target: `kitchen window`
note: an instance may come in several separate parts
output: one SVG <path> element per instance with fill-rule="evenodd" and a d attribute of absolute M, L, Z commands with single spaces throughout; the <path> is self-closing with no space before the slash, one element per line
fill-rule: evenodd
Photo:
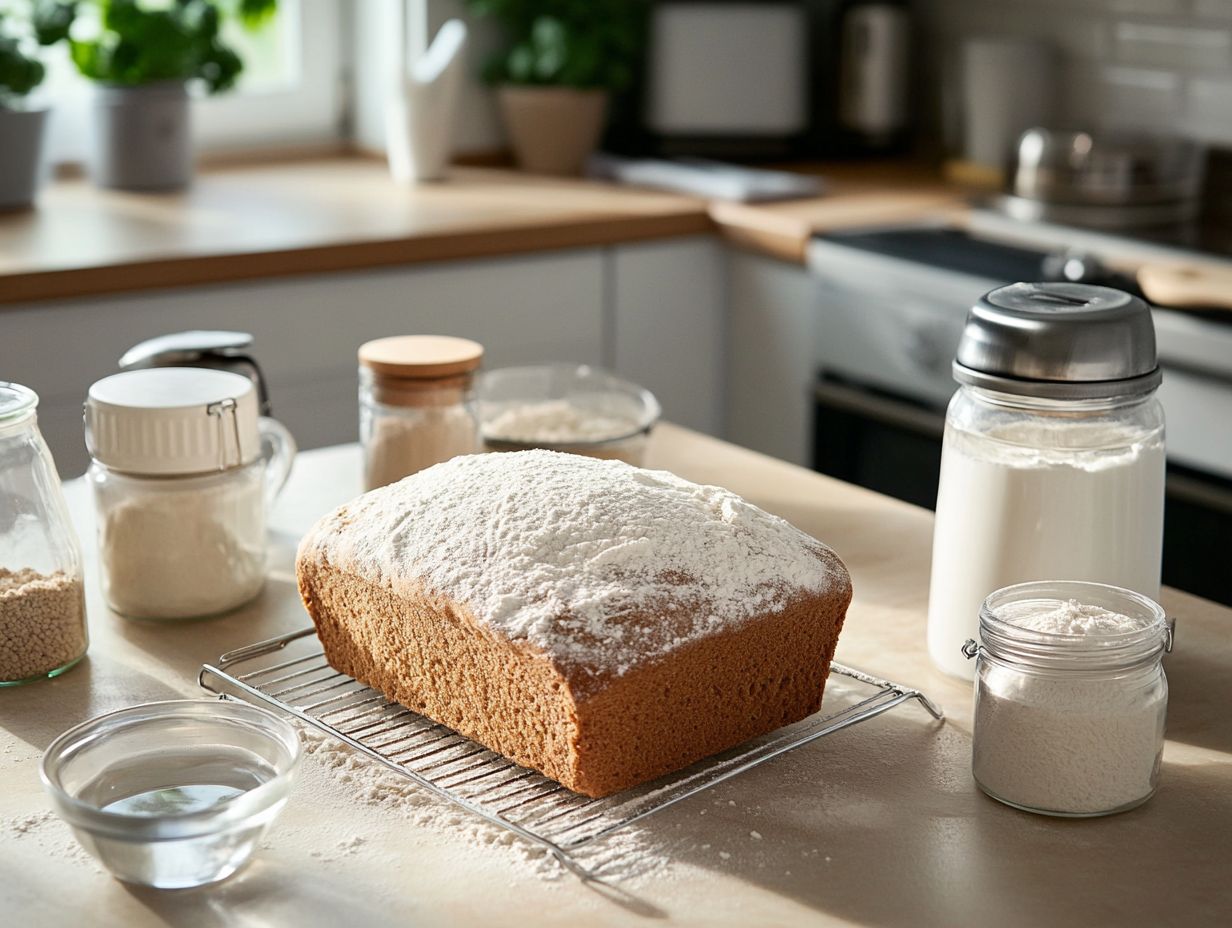
<path fill-rule="evenodd" d="M 329 142 L 340 138 L 344 111 L 346 27 L 343 0 L 279 0 L 276 16 L 258 33 L 247 32 L 233 22 L 226 23 L 226 36 L 244 59 L 245 69 L 233 91 L 213 97 L 199 97 L 194 100 L 194 138 L 198 151 L 257 149 Z M 54 108 L 48 140 L 52 164 L 85 161 L 89 149 L 91 84 L 77 73 L 64 46 L 56 46 L 47 55 L 48 76 L 42 92 Z"/>

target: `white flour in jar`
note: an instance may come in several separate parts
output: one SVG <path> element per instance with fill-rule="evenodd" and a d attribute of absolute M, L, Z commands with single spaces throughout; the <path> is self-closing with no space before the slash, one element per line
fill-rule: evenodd
<path fill-rule="evenodd" d="M 377 416 L 372 424 L 370 437 L 364 442 L 364 468 L 365 490 L 371 490 L 391 484 L 431 466 L 451 459 L 455 456 L 474 453 L 479 450 L 478 428 L 474 417 L 465 406 L 456 405 L 418 407 L 402 415 Z"/>
<path fill-rule="evenodd" d="M 157 490 L 150 488 L 128 494 L 113 502 L 99 502 L 99 548 L 106 598 L 114 610 L 132 618 L 171 619 L 205 616 L 227 611 L 255 597 L 264 586 L 266 561 L 263 483 L 255 478 L 215 481 L 208 479 L 189 486 Z"/>
<path fill-rule="evenodd" d="M 1085 580 L 1125 587 L 1157 600 L 1159 594 L 1164 496 L 1165 452 L 1162 440 L 1135 443 L 1121 428 L 1099 423 L 1074 423 L 1070 440 L 1081 447 L 1103 446 L 1112 450 L 1040 450 L 1058 438 L 1018 424 L 983 437 L 947 427 L 943 452 L 935 528 L 928 619 L 928 647 L 933 662 L 947 673 L 971 680 L 975 668 L 960 652 L 964 641 L 977 637 L 979 608 L 988 594 L 1015 583 L 1039 580 Z"/>
<path fill-rule="evenodd" d="M 973 773 L 982 788 L 1003 800 L 1032 809 L 1077 815 L 1102 813 L 1132 805 L 1151 794 L 1160 760 L 1168 692 L 1153 667 L 1115 679 L 1070 671 L 1037 673 L 989 662 L 978 685 L 973 738 Z M 1141 620 L 1075 601 L 1035 600 L 1010 604 L 996 611 L 999 619 L 1032 631 L 1083 637 L 1124 633 L 1146 627 Z"/>

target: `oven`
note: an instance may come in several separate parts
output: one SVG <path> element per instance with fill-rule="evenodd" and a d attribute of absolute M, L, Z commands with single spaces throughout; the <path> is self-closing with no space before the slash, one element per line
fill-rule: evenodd
<path fill-rule="evenodd" d="M 984 292 L 1010 281 L 1036 279 L 1044 252 L 975 239 L 964 232 L 941 226 L 823 235 L 810 244 L 809 267 L 819 280 L 818 371 L 813 387 L 813 464 L 818 471 L 921 506 L 935 508 L 945 410 L 956 387 L 949 370 L 969 306 Z M 1159 393 L 1168 420 L 1168 464 L 1163 573 L 1164 583 L 1232 605 L 1232 575 L 1219 539 L 1232 539 L 1232 326 L 1156 309 L 1156 326 L 1164 383 Z"/>

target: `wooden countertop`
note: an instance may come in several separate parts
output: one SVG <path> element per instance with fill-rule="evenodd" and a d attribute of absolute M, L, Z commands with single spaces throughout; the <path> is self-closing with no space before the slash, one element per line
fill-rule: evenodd
<path fill-rule="evenodd" d="M 56 182 L 42 192 L 37 209 L 0 215 L 0 304 L 281 276 L 609 244 L 716 231 L 737 242 L 791 260 L 802 260 L 805 241 L 813 228 L 909 218 L 922 212 L 956 207 L 961 199 L 926 170 L 900 164 L 834 165 L 823 170 L 832 187 L 824 198 L 761 206 L 710 203 L 696 198 L 580 180 L 540 177 L 507 170 L 458 167 L 445 182 L 408 188 L 394 184 L 381 160 L 353 156 L 203 170 L 190 190 L 179 193 L 143 194 L 98 190 L 82 179 Z"/>
<path fill-rule="evenodd" d="M 14 925 L 47 926 L 85 919 L 93 926 L 231 925 L 362 926 L 653 924 L 706 925 L 996 926 L 1211 925 L 1225 922 L 1232 905 L 1227 859 L 1232 820 L 1232 610 L 1168 589 L 1163 603 L 1178 622 L 1177 647 L 1166 663 L 1171 694 L 1160 790 L 1145 806 L 1122 815 L 1082 821 L 1049 819 L 1011 810 L 979 794 L 970 777 L 971 688 L 933 670 L 925 655 L 924 624 L 932 517 L 927 511 L 665 424 L 652 435 L 649 461 L 694 480 L 726 486 L 832 544 L 851 568 L 856 593 L 838 649 L 838 660 L 923 690 L 946 709 L 943 725 L 910 704 L 788 754 L 634 825 L 602 884 L 539 875 L 514 843 L 477 839 L 466 818 L 443 822 L 424 807 L 411 816 L 363 800 L 314 756 L 306 757 L 296 791 L 249 869 L 221 886 L 192 893 L 125 889 L 80 852 L 60 821 L 48 818 L 35 771 L 39 754 L 59 730 L 99 712 L 153 699 L 199 695 L 195 671 L 222 651 L 305 626 L 290 570 L 296 540 L 316 516 L 357 491 L 361 464 L 354 446 L 302 454 L 274 515 L 270 586 L 257 603 L 219 620 L 181 625 L 128 623 L 107 613 L 98 593 L 91 507 L 82 482 L 70 484 L 70 506 L 86 549 L 92 646 L 87 660 L 59 679 L 0 693 L 0 903 Z"/>

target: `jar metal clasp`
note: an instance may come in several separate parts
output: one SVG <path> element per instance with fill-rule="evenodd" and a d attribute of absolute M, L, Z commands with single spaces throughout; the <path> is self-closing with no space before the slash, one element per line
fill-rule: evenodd
<path fill-rule="evenodd" d="M 1175 639 L 1176 619 L 1172 618 L 1168 620 L 1165 631 L 1165 640 L 1164 649 L 1165 653 L 1171 653 L 1173 649 Z"/>
<path fill-rule="evenodd" d="M 239 465 L 242 459 L 240 429 L 238 419 L 238 404 L 234 398 L 228 398 L 209 404 L 206 409 L 208 415 L 217 417 L 219 445 L 219 459 L 218 470 L 224 470 L 231 466 Z M 229 463 L 228 458 L 224 419 L 225 413 L 230 413 L 232 437 L 234 442 L 235 456 L 234 464 Z"/>
<path fill-rule="evenodd" d="M 967 639 L 960 649 L 964 656 L 969 659 L 976 658 L 982 646 L 974 639 Z"/>

